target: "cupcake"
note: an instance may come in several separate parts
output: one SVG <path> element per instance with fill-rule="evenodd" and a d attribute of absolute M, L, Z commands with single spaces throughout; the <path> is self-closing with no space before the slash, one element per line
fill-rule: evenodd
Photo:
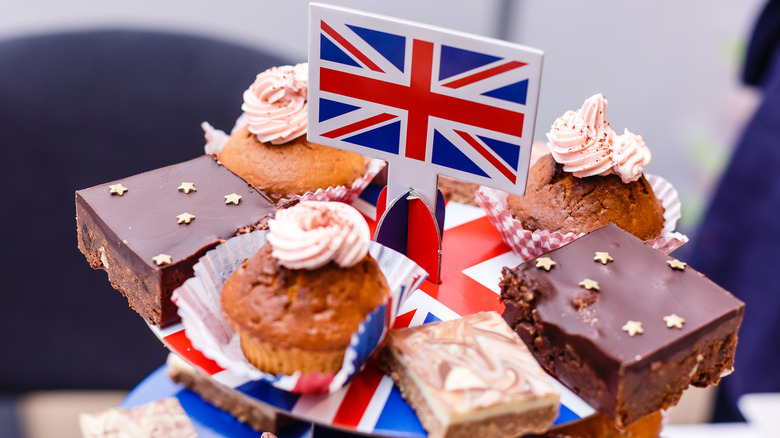
<path fill-rule="evenodd" d="M 276 202 L 330 187 L 351 187 L 360 178 L 366 175 L 368 160 L 359 154 L 308 142 L 306 138 L 308 111 L 308 80 L 307 63 L 291 66 L 274 67 L 257 75 L 255 81 L 244 93 L 243 114 L 226 143 L 217 147 L 207 147 L 207 153 L 214 153 L 222 164 L 254 186 L 265 193 Z M 210 134 L 206 123 L 207 140 Z"/>
<path fill-rule="evenodd" d="M 525 196 L 508 195 L 507 207 L 526 229 L 578 233 L 586 233 L 612 223 L 644 240 L 658 237 L 664 228 L 664 209 L 642 171 L 650 162 L 651 154 L 641 137 L 626 130 L 622 135 L 615 134 L 604 116 L 607 102 L 603 95 L 597 94 L 588 99 L 578 111 L 568 111 L 554 123 L 548 137 L 548 144 L 551 154 L 541 157 L 530 169 Z"/>
<path fill-rule="evenodd" d="M 608 224 L 613 223 L 643 240 L 657 250 L 668 254 L 689 240 L 686 236 L 675 231 L 676 222 L 680 216 L 680 204 L 677 192 L 669 182 L 658 176 L 644 174 L 644 170 L 651 160 L 651 153 L 641 137 L 626 130 L 620 136 L 610 127 L 605 115 L 607 101 L 601 93 L 588 98 L 579 110 L 567 112 L 555 121 L 548 135 L 547 153 L 540 154 L 529 170 L 524 197 L 481 186 L 474 197 L 513 252 L 526 260 L 570 242 L 587 233 Z"/>
<path fill-rule="evenodd" d="M 270 221 L 266 245 L 245 261 L 224 283 L 220 299 L 223 314 L 240 338 L 241 348 L 248 361 L 261 371 L 271 374 L 317 373 L 335 373 L 341 368 L 345 352 L 353 334 L 369 313 L 386 300 L 389 294 L 388 284 L 377 263 L 368 253 L 370 237 L 368 226 L 360 213 L 346 204 L 309 201 L 279 211 L 274 219 Z"/>

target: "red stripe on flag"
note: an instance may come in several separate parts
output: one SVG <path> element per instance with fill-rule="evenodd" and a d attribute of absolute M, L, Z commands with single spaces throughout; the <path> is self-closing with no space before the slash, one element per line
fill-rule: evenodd
<path fill-rule="evenodd" d="M 353 428 L 357 427 L 367 408 L 384 374 L 379 371 L 375 357 L 368 360 L 364 369 L 352 380 L 340 406 L 332 422 L 333 425 Z"/>
<path fill-rule="evenodd" d="M 383 73 L 385 72 L 348 41 L 327 24 L 323 21 L 321 21 L 321 29 L 329 36 L 335 40 L 351 54 L 358 59 L 371 70 Z"/>
<path fill-rule="evenodd" d="M 442 242 L 442 282 L 439 286 L 427 281 L 419 288 L 450 309 L 462 316 L 472 314 L 477 312 L 494 310 L 501 313 L 504 307 L 500 302 L 497 294 L 466 275 L 463 270 L 508 252 L 510 248 L 503 242 L 499 233 L 492 225 L 487 217 L 483 217 L 444 231 Z M 500 272 L 496 272 L 496 285 L 500 279 Z"/>
<path fill-rule="evenodd" d="M 352 133 L 359 130 L 390 120 L 397 116 L 388 113 L 384 113 L 345 126 L 328 132 L 323 134 L 323 137 L 330 138 L 335 138 Z"/>
<path fill-rule="evenodd" d="M 403 328 L 407 328 L 411 322 L 417 310 L 413 310 L 404 314 L 396 316 L 395 323 L 394 321 L 393 329 Z"/>
<path fill-rule="evenodd" d="M 433 59 L 433 43 L 414 39 L 413 44 L 410 86 L 412 93 L 423 96 L 431 93 L 431 79 Z M 425 161 L 429 114 L 424 111 L 409 111 L 408 114 L 405 157 Z"/>
<path fill-rule="evenodd" d="M 516 176 L 510 169 L 505 166 L 476 140 L 474 137 L 462 131 L 453 130 L 475 150 L 495 167 L 514 184 L 516 181 Z"/>
<path fill-rule="evenodd" d="M 320 91 L 328 92 L 405 110 L 411 112 L 420 113 L 426 118 L 430 116 L 515 136 L 522 137 L 524 114 L 497 107 L 431 92 L 427 90 L 422 93 L 408 86 L 392 83 L 326 68 L 320 68 Z"/>
<path fill-rule="evenodd" d="M 201 369 L 209 375 L 213 375 L 224 370 L 214 361 L 206 357 L 199 351 L 194 348 L 189 339 L 186 337 L 184 329 L 164 337 L 165 344 L 166 342 L 171 349 L 189 362 Z"/>
<path fill-rule="evenodd" d="M 453 81 L 442 85 L 445 87 L 455 89 L 462 87 L 499 74 L 519 68 L 528 64 L 518 61 L 510 61 L 510 62 L 503 64 L 497 66 Z"/>

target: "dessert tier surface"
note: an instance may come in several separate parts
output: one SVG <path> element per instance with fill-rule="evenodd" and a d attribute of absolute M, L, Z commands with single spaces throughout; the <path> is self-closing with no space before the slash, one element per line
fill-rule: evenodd
<path fill-rule="evenodd" d="M 268 404 L 302 421 L 323 425 L 336 429 L 381 436 L 421 437 L 426 435 L 415 413 L 403 399 L 391 379 L 380 372 L 375 361 L 369 361 L 364 369 L 344 388 L 332 394 L 300 395 L 279 390 L 262 381 L 246 381 L 223 369 L 194 348 L 185 334 L 180 323 L 162 328 L 150 325 L 150 329 L 174 352 L 217 381 Z M 499 283 L 501 268 L 505 266 L 517 266 L 522 260 L 511 252 L 480 208 L 451 202 L 447 206 L 443 238 L 442 283 L 437 285 L 427 281 L 402 305 L 395 323 L 395 328 L 419 325 L 428 322 L 452 319 L 482 311 L 501 311 L 503 307 L 499 301 Z M 564 424 L 590 415 L 595 411 L 562 385 L 555 382 L 561 392 L 561 406 L 555 424 Z M 354 204 L 369 217 L 373 217 L 372 192 L 368 191 Z M 373 233 L 374 221 L 368 220 Z"/>

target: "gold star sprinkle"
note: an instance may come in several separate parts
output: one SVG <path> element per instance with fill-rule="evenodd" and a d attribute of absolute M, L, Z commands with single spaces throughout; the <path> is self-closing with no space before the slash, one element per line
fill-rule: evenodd
<path fill-rule="evenodd" d="M 676 259 L 672 259 L 667 261 L 667 264 L 674 269 L 679 270 L 684 270 L 687 265 L 685 262 L 682 262 Z"/>
<path fill-rule="evenodd" d="M 685 322 L 685 319 L 675 314 L 670 315 L 662 317 L 668 328 L 674 328 L 682 329 Z"/>
<path fill-rule="evenodd" d="M 110 190 L 110 194 L 113 195 L 117 195 L 122 196 L 128 189 L 124 187 L 121 183 L 112 185 L 109 186 Z"/>
<path fill-rule="evenodd" d="M 158 266 L 164 265 L 172 263 L 172 259 L 170 255 L 164 254 L 162 253 L 158 255 L 151 258 Z"/>
<path fill-rule="evenodd" d="M 187 224 L 191 223 L 192 220 L 195 219 L 195 216 L 186 212 L 181 214 L 176 217 L 179 224 Z"/>
<path fill-rule="evenodd" d="M 622 330 L 628 333 L 632 337 L 638 334 L 642 334 L 643 332 L 642 324 L 641 322 L 629 320 L 622 328 Z"/>
<path fill-rule="evenodd" d="M 609 254 L 608 252 L 596 252 L 595 255 L 594 260 L 600 262 L 605 265 L 609 262 L 614 260 L 613 259 Z"/>
<path fill-rule="evenodd" d="M 178 190 L 183 192 L 183 193 L 187 194 L 196 190 L 194 183 L 188 182 L 182 182 L 180 186 L 179 185 Z"/>
<path fill-rule="evenodd" d="M 599 290 L 599 286 L 598 282 L 590 279 L 585 279 L 578 284 L 589 290 Z"/>
<path fill-rule="evenodd" d="M 233 204 L 238 205 L 239 203 L 242 198 L 242 196 L 235 193 L 232 193 L 232 194 L 224 196 L 225 200 L 225 204 Z"/>
<path fill-rule="evenodd" d="M 546 257 L 541 257 L 536 260 L 536 267 L 539 268 L 544 269 L 549 272 L 551 268 L 557 263 L 550 258 Z"/>

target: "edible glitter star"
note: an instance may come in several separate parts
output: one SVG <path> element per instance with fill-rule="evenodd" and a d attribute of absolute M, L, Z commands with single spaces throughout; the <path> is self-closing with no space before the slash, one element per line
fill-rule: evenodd
<path fill-rule="evenodd" d="M 668 328 L 674 328 L 682 329 L 685 319 L 675 314 L 670 315 L 662 317 Z"/>
<path fill-rule="evenodd" d="M 176 217 L 179 224 L 189 224 L 194 218 L 195 220 L 195 216 L 186 212 L 181 214 Z"/>
<path fill-rule="evenodd" d="M 622 328 L 622 330 L 628 333 L 632 337 L 638 334 L 643 334 L 642 322 L 629 320 Z"/>
<path fill-rule="evenodd" d="M 682 262 L 676 259 L 672 259 L 667 261 L 667 264 L 674 269 L 679 270 L 684 270 L 687 265 L 685 262 Z"/>
<path fill-rule="evenodd" d="M 186 194 L 196 190 L 194 183 L 188 182 L 182 182 L 180 186 L 178 188 L 179 191 L 181 191 Z"/>
<path fill-rule="evenodd" d="M 549 272 L 551 268 L 557 263 L 550 258 L 546 257 L 541 257 L 536 260 L 536 267 L 544 269 Z"/>
<path fill-rule="evenodd" d="M 589 290 L 599 290 L 599 286 L 598 282 L 590 279 L 585 279 L 578 284 Z"/>
<path fill-rule="evenodd" d="M 158 266 L 164 265 L 172 263 L 172 259 L 170 255 L 164 254 L 162 253 L 158 255 L 151 258 Z"/>
<path fill-rule="evenodd" d="M 233 204 L 238 205 L 240 201 L 242 198 L 242 196 L 235 193 L 231 193 L 233 194 L 226 195 L 224 196 L 225 200 L 225 204 Z"/>
<path fill-rule="evenodd" d="M 595 255 L 594 260 L 600 262 L 605 265 L 609 262 L 614 260 L 613 259 L 609 254 L 608 252 L 596 252 Z"/>
<path fill-rule="evenodd" d="M 111 195 L 117 195 L 122 196 L 128 189 L 124 187 L 121 183 L 117 183 L 119 184 L 109 185 Z"/>

